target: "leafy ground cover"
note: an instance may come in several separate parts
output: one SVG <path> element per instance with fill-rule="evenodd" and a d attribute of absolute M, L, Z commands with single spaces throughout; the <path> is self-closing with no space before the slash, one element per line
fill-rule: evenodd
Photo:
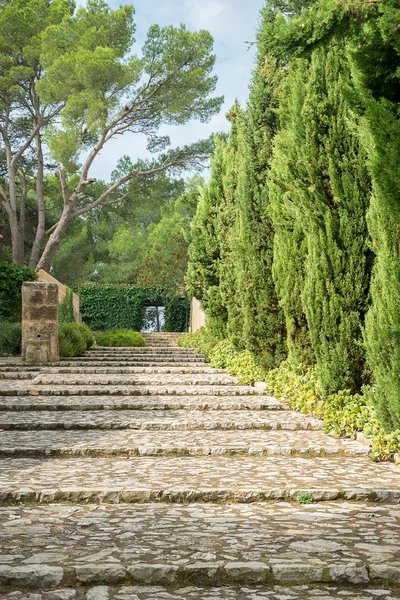
<path fill-rule="evenodd" d="M 360 432 L 371 441 L 371 458 L 376 461 L 397 460 L 400 452 L 400 429 L 387 434 L 376 416 L 373 399 L 374 390 L 373 386 L 364 386 L 362 394 L 351 394 L 349 390 L 343 390 L 331 395 L 325 395 L 315 367 L 292 369 L 286 360 L 277 368 L 266 372 L 258 366 L 254 357 L 249 351 L 238 352 L 228 340 L 212 344 L 212 339 L 206 329 L 202 328 L 195 333 L 181 336 L 178 342 L 178 346 L 195 348 L 200 352 L 204 352 L 211 366 L 225 369 L 243 384 L 253 384 L 258 381 L 266 384 L 266 392 L 289 405 L 295 410 L 315 416 L 323 420 L 326 433 L 339 437 L 349 437 L 355 439 Z"/>

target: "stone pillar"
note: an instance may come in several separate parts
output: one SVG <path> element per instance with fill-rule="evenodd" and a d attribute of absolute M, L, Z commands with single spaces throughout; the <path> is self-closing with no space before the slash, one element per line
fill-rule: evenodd
<path fill-rule="evenodd" d="M 47 283 L 36 281 L 23 283 L 22 288 L 22 360 L 27 363 L 37 364 L 59 361 L 58 336 L 58 285 L 51 283 Z"/>

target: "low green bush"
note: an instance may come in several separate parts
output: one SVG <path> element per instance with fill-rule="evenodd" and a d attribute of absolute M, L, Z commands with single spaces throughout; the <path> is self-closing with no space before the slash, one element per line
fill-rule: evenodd
<path fill-rule="evenodd" d="M 205 352 L 210 365 L 214 367 L 227 369 L 229 373 L 237 377 L 240 383 L 251 384 L 258 380 L 267 383 L 266 393 L 273 395 L 297 411 L 312 415 L 323 420 L 325 432 L 334 436 L 356 438 L 358 433 L 362 433 L 371 441 L 372 447 L 370 455 L 372 459 L 377 461 L 392 460 L 400 454 L 400 429 L 387 434 L 376 416 L 374 406 L 374 387 L 364 386 L 362 394 L 351 394 L 349 390 L 343 390 L 333 395 L 325 396 L 315 368 L 300 368 L 294 371 L 285 361 L 276 369 L 264 371 L 257 365 L 255 357 L 248 351 L 238 352 L 230 341 L 226 340 L 212 343 L 212 338 L 205 327 L 195 333 L 184 335 L 178 340 L 178 346 L 195 348 L 199 351 Z"/>
<path fill-rule="evenodd" d="M 31 268 L 18 265 L 14 263 L 10 264 L 4 262 L 0 262 L 0 320 L 11 323 L 20 322 L 22 314 L 22 283 L 27 282 L 34 281 L 38 278 L 38 274 Z"/>
<path fill-rule="evenodd" d="M 323 419 L 325 432 L 338 437 L 349 437 L 355 439 L 358 433 L 362 433 L 372 442 L 371 458 L 376 461 L 391 460 L 400 452 L 400 430 L 389 433 L 385 432 L 383 426 L 377 419 L 372 399 L 373 388 L 365 387 L 362 394 L 353 395 L 346 389 L 335 394 L 324 397 L 321 384 L 314 369 L 308 369 L 293 371 L 285 361 L 280 367 L 265 374 L 264 380 L 267 384 L 266 392 L 278 398 L 296 410 Z"/>
<path fill-rule="evenodd" d="M 20 323 L 11 323 L 4 321 L 0 321 L 0 354 L 11 355 L 19 354 L 21 350 L 22 327 Z"/>
<path fill-rule="evenodd" d="M 143 337 L 137 332 L 127 329 L 113 329 L 96 335 L 95 339 L 97 346 L 116 347 L 142 347 L 147 345 Z"/>
<path fill-rule="evenodd" d="M 86 350 L 87 350 L 93 346 L 95 339 L 94 341 L 94 336 L 90 328 L 85 324 L 80 324 L 79 326 L 80 332 L 86 344 Z"/>
<path fill-rule="evenodd" d="M 75 322 L 73 323 L 67 323 L 59 324 L 59 329 L 58 334 L 60 357 L 72 357 L 82 355 L 87 347 L 85 339 L 81 331 L 81 326 Z"/>

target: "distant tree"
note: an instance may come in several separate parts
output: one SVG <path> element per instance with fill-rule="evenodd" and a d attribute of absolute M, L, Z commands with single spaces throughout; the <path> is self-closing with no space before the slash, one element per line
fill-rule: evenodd
<path fill-rule="evenodd" d="M 29 264 L 34 267 L 48 269 L 66 231 L 75 218 L 109 202 L 122 202 L 129 197 L 129 183 L 140 178 L 152 179 L 164 171 L 203 166 L 209 155 L 210 141 L 206 140 L 181 148 L 169 149 L 170 139 L 157 133 L 163 124 L 182 125 L 192 119 L 206 121 L 220 109 L 222 98 L 212 97 L 217 78 L 211 74 L 215 60 L 212 50 L 212 37 L 207 31 L 189 32 L 183 25 L 179 28 L 151 26 L 140 57 L 130 54 L 134 39 L 133 6 L 124 6 L 112 11 L 103 0 L 88 0 L 86 7 L 75 10 L 71 0 L 13 0 L 2 6 L 0 17 L 0 128 L 6 172 L 0 190 L 0 202 L 8 217 L 11 235 L 13 262 L 24 263 L 26 197 L 24 187 L 23 166 L 27 162 L 34 175 L 37 216 L 36 234 L 30 253 Z M 157 155 L 152 160 L 126 161 L 124 172 L 99 193 L 90 193 L 96 180 L 89 174 L 96 159 L 110 141 L 127 133 L 146 135 L 149 150 Z M 54 166 L 58 169 L 60 209 L 56 222 L 47 228 L 44 183 L 46 171 Z"/>

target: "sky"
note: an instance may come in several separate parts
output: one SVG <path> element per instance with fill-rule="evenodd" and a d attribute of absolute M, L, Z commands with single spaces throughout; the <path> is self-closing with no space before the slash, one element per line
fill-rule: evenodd
<path fill-rule="evenodd" d="M 139 53 L 149 27 L 153 24 L 178 26 L 183 23 L 191 30 L 206 29 L 214 36 L 214 50 L 216 57 L 215 74 L 219 77 L 215 95 L 225 97 L 225 101 L 219 114 L 214 116 L 207 125 L 194 120 L 180 127 L 165 127 L 161 133 L 170 135 L 172 146 L 184 145 L 205 138 L 216 131 L 229 131 L 229 125 L 224 115 L 237 99 L 244 106 L 248 95 L 248 89 L 255 58 L 255 45 L 249 47 L 249 42 L 254 42 L 261 9 L 265 0 L 187 0 L 134 0 L 136 28 L 136 42 L 134 51 Z M 91 175 L 104 180 L 108 179 L 119 158 L 127 154 L 133 159 L 148 157 L 145 138 L 131 135 L 111 142 L 97 159 L 91 171 Z M 107 1 L 113 8 L 128 1 L 116 2 L 112 0 Z"/>

